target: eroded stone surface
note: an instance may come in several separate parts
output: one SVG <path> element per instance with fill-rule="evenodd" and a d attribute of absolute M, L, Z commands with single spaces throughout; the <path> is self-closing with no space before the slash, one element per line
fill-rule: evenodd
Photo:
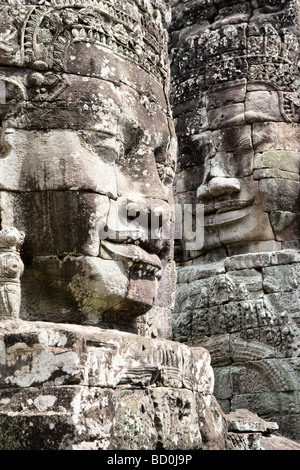
<path fill-rule="evenodd" d="M 282 248 L 289 247 L 291 242 L 298 248 L 299 233 L 297 224 L 290 230 L 299 213 L 299 156 L 298 75 L 299 39 L 297 29 L 298 2 L 278 2 L 256 3 L 248 1 L 238 2 L 233 0 L 229 2 L 178 2 L 173 8 L 173 20 L 171 28 L 170 53 L 172 68 L 173 96 L 173 108 L 179 142 L 178 178 L 184 179 L 184 173 L 193 168 L 198 170 L 189 191 L 197 191 L 198 199 L 205 206 L 205 241 L 201 253 L 219 250 L 223 246 L 241 249 L 246 253 L 253 243 L 276 240 Z M 274 213 L 282 214 L 281 223 L 275 222 Z M 187 255 L 192 258 L 199 255 L 198 251 Z M 186 191 L 184 186 L 176 189 L 178 193 Z M 290 217 L 282 218 L 286 212 L 290 212 Z"/>
<path fill-rule="evenodd" d="M 214 380 L 208 352 L 202 348 L 193 348 L 171 341 L 145 338 L 137 335 L 85 326 L 55 324 L 47 322 L 25 322 L 21 320 L 6 320 L 0 324 L 0 380 L 1 384 L 0 405 L 0 419 L 1 423 L 0 448 L 4 450 L 56 450 L 75 449 L 108 450 L 121 449 L 125 450 L 186 449 L 226 449 L 227 422 L 212 394 Z"/>
<path fill-rule="evenodd" d="M 279 436 L 273 434 L 278 431 L 278 426 L 275 422 L 266 421 L 260 418 L 255 414 L 243 409 L 239 409 L 226 415 L 228 423 L 228 450 L 300 450 L 299 444 L 289 439 Z"/>
<path fill-rule="evenodd" d="M 263 437 L 261 441 L 261 450 L 270 450 L 274 451 L 275 450 L 279 451 L 286 450 L 300 450 L 300 445 L 295 442 L 290 441 L 290 440 L 280 436 L 273 436 L 271 437 Z"/>
<path fill-rule="evenodd" d="M 174 312 L 173 327 L 173 337 L 190 345 L 206 347 L 210 353 L 215 375 L 215 386 L 214 393 L 226 412 L 240 408 L 246 408 L 278 423 L 280 431 L 293 439 L 298 439 L 299 399 L 299 329 L 297 320 L 299 315 L 299 252 L 287 250 L 282 252 L 240 255 L 227 258 L 222 270 L 217 268 L 214 275 L 210 270 L 209 275 L 199 266 L 180 268 L 178 291 Z"/>
<path fill-rule="evenodd" d="M 42 1 L 18 0 L 0 3 L 0 221 L 3 228 L 15 226 L 27 234 L 21 255 L 25 265 L 22 287 L 21 320 L 0 323 L 0 448 L 4 450 L 32 450 L 197 449 L 226 448 L 226 424 L 223 413 L 212 394 L 214 380 L 208 352 L 202 348 L 194 348 L 158 338 L 169 338 L 171 331 L 170 310 L 173 304 L 175 277 L 173 254 L 174 215 L 172 186 L 176 159 L 176 139 L 169 101 L 169 66 L 167 46 L 167 28 L 170 22 L 170 8 L 164 0 L 82 0 L 50 0 Z M 100 325 L 104 328 L 80 326 L 74 324 Z"/>

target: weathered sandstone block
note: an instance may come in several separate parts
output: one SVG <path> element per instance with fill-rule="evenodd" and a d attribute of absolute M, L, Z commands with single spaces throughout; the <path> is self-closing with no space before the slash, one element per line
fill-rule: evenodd
<path fill-rule="evenodd" d="M 164 0 L 58 0 L 42 1 L 19 0 L 0 3 L 0 224 L 4 228 L 15 226 L 27 234 L 22 252 L 25 269 L 22 287 L 21 320 L 7 320 L 0 323 L 0 448 L 4 450 L 49 450 L 80 449 L 104 450 L 175 449 L 225 449 L 227 444 L 224 415 L 212 394 L 214 380 L 208 352 L 202 348 L 191 348 L 182 344 L 153 338 L 169 338 L 171 331 L 170 311 L 174 301 L 175 271 L 173 257 L 174 210 L 172 190 L 177 151 L 176 139 L 169 100 L 170 78 L 167 48 L 167 29 L 170 22 L 170 8 Z M 182 120 L 182 127 L 195 120 L 199 126 L 210 126 L 205 102 L 202 107 Z M 241 33 L 240 46 L 245 47 L 245 27 L 237 25 L 232 34 Z M 16 316 L 20 301 L 19 292 L 14 307 L 12 316 Z M 197 189 L 198 181 L 195 177 L 191 190 Z M 232 31 L 225 29 L 229 40 Z"/>
<path fill-rule="evenodd" d="M 202 348 L 192 348 L 170 341 L 145 338 L 137 335 L 85 326 L 8 320 L 0 324 L 0 380 L 1 384 L 0 413 L 1 428 L 0 439 L 0 448 L 4 450 L 68 450 L 72 449 L 115 450 L 195 449 L 226 449 L 227 424 L 218 404 L 212 395 L 214 380 L 208 352 Z"/>

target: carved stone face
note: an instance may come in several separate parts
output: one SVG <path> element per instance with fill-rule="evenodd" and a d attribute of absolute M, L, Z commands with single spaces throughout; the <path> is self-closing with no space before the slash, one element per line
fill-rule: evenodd
<path fill-rule="evenodd" d="M 299 127 L 299 74 L 297 66 L 299 58 L 299 41 L 294 29 L 297 22 L 296 7 L 293 2 L 251 2 L 254 10 L 250 9 L 250 2 L 219 2 L 212 6 L 208 1 L 194 2 L 193 7 L 184 9 L 181 1 L 175 8 L 171 46 L 174 93 L 174 113 L 179 141 L 179 164 L 177 196 L 182 200 L 205 204 L 205 223 L 204 246 L 202 250 L 190 255 L 194 257 L 205 252 L 217 250 L 226 256 L 251 251 L 271 251 L 286 248 L 299 248 L 299 186 L 300 152 Z M 184 21 L 188 21 L 188 28 L 183 27 Z"/>
<path fill-rule="evenodd" d="M 198 201 L 205 205 L 205 244 L 208 249 L 212 249 L 221 245 L 230 245 L 238 243 L 249 243 L 259 241 L 272 240 L 274 237 L 268 216 L 263 210 L 259 185 L 253 178 L 253 153 L 250 148 L 246 153 L 233 149 L 233 152 L 223 151 L 217 152 L 210 158 L 204 162 L 204 175 L 201 183 L 197 190 Z M 244 142 L 239 142 L 239 134 L 234 142 L 237 147 Z"/>
<path fill-rule="evenodd" d="M 172 238 L 172 183 L 175 160 L 174 133 L 166 99 L 168 71 L 166 54 L 165 9 L 163 2 L 155 8 L 150 1 L 144 2 L 142 14 L 140 2 L 131 2 L 131 9 L 124 11 L 124 2 L 105 2 L 95 9 L 87 2 L 62 1 L 54 7 L 36 6 L 29 17 L 24 14 L 33 6 L 1 7 L 7 21 L 22 31 L 23 37 L 17 52 L 12 52 L 10 67 L 0 68 L 0 79 L 6 84 L 7 100 L 1 109 L 2 121 L 0 175 L 2 225 L 15 225 L 26 233 L 23 255 L 25 261 L 24 288 L 24 316 L 55 321 L 101 322 L 114 323 L 130 321 L 155 306 L 169 308 L 173 291 Z M 151 237 L 151 219 L 157 229 L 163 214 L 169 214 L 170 237 Z M 34 294 L 29 286 L 33 283 L 39 285 Z M 159 41 L 155 44 L 149 39 L 151 35 Z M 41 313 L 41 305 L 45 305 L 45 313 Z M 8 61 L 6 53 L 3 64 Z"/>
<path fill-rule="evenodd" d="M 299 144 L 297 136 L 298 129 L 288 125 L 271 123 L 271 125 L 256 125 L 250 126 L 246 124 L 235 128 L 220 130 L 212 133 L 216 147 L 215 153 L 203 163 L 203 175 L 201 183 L 197 189 L 198 200 L 204 204 L 205 210 L 206 249 L 212 249 L 220 244 L 227 246 L 229 253 L 235 254 L 234 250 L 267 251 L 281 248 L 281 242 L 294 241 L 299 240 L 299 232 L 297 225 L 299 210 L 299 165 L 300 161 Z M 267 136 L 272 136 L 272 142 L 265 142 Z M 288 139 L 279 140 L 284 132 Z M 255 136 L 252 140 L 252 128 L 255 128 Z"/>

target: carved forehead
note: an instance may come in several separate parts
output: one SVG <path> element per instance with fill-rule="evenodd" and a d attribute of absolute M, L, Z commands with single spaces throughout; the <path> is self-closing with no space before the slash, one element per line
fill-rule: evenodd
<path fill-rule="evenodd" d="M 259 120 L 298 122 L 297 115 L 299 87 L 299 53 L 300 47 L 298 29 L 299 3 L 292 1 L 263 0 L 238 2 L 228 1 L 200 2 L 180 2 L 177 6 L 178 11 L 171 35 L 171 46 L 174 116 L 181 114 L 186 102 L 188 107 L 184 110 L 192 112 L 192 103 L 197 99 L 196 106 L 203 111 L 203 116 L 208 111 L 210 121 L 215 128 L 243 124 L 244 106 L 247 124 Z M 223 113 L 218 113 L 217 120 L 214 108 L 226 107 Z M 199 4 L 203 4 L 202 16 L 196 13 Z M 262 111 L 262 101 L 268 105 Z M 186 20 L 190 26 L 183 27 Z M 188 8 L 193 3 L 194 8 Z M 188 68 L 183 65 L 189 64 Z"/>
<path fill-rule="evenodd" d="M 67 129 L 79 130 L 84 129 L 101 132 L 116 136 L 126 147 L 132 147 L 143 144 L 155 148 L 158 140 L 165 143 L 170 139 L 172 132 L 172 124 L 168 115 L 157 101 L 146 94 L 140 94 L 129 86 L 119 83 L 118 87 L 109 81 L 75 75 L 48 73 L 24 70 L 0 68 L 0 81 L 5 85 L 6 103 L 1 105 L 0 111 L 1 117 L 7 128 L 34 130 Z"/>

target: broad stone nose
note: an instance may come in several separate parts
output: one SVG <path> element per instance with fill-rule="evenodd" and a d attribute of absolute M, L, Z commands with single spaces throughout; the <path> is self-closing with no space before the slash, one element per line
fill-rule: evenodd
<path fill-rule="evenodd" d="M 213 164 L 215 165 L 210 164 L 208 169 L 205 173 L 203 183 L 198 187 L 197 192 L 197 196 L 199 199 L 216 197 L 229 194 L 232 194 L 240 191 L 240 183 L 238 179 L 229 176 L 223 168 L 219 165 Z"/>

